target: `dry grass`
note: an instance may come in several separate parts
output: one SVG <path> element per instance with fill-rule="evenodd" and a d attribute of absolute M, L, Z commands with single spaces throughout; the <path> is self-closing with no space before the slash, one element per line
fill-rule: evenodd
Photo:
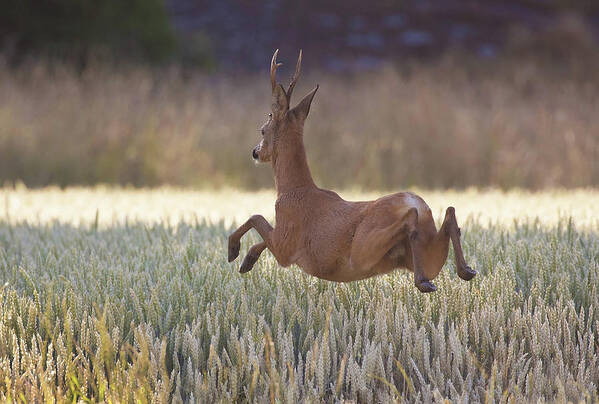
<path fill-rule="evenodd" d="M 272 213 L 273 193 L 195 192 L 174 189 L 126 190 L 97 188 L 28 190 L 1 190 L 4 207 L 0 220 L 0 303 L 0 400 L 30 401 L 193 402 L 326 402 L 350 400 L 358 402 L 440 402 L 446 399 L 461 402 L 596 402 L 599 376 L 599 194 L 595 191 L 508 192 L 470 190 L 464 195 L 454 192 L 423 192 L 434 211 L 454 203 L 462 223 L 465 257 L 481 274 L 469 283 L 458 280 L 451 258 L 438 279 L 439 292 L 426 296 L 417 292 L 410 275 L 402 272 L 349 284 L 337 284 L 308 277 L 295 268 L 281 269 L 267 252 L 250 273 L 242 275 L 225 260 L 225 243 L 231 224 L 251 212 Z M 250 233 L 243 242 L 244 249 L 258 238 Z M 361 199 L 371 196 L 348 191 L 343 195 Z"/>
<path fill-rule="evenodd" d="M 595 116 L 599 108 L 599 75 L 587 64 L 583 73 L 572 74 L 576 69 L 552 70 L 553 63 L 489 61 L 474 65 L 455 57 L 433 66 L 422 64 L 404 66 L 402 72 L 392 68 L 377 72 L 344 76 L 307 71 L 296 93 L 299 97 L 317 83 L 322 84 L 307 124 L 305 140 L 313 173 L 321 184 L 342 187 L 395 188 L 415 185 L 429 187 L 497 186 L 502 187 L 585 187 L 599 184 L 599 124 Z M 267 74 L 234 76 L 206 76 L 189 71 L 91 67 L 79 74 L 61 65 L 49 66 L 39 61 L 16 69 L 0 66 L 0 181 L 21 179 L 30 186 L 108 183 L 143 185 L 170 184 L 202 186 L 232 186 L 254 188 L 272 185 L 269 169 L 252 170 L 251 149 L 259 140 L 258 129 L 270 105 Z M 282 70 L 281 78 L 285 80 L 289 70 Z M 289 54 L 281 57 L 289 62 Z"/>

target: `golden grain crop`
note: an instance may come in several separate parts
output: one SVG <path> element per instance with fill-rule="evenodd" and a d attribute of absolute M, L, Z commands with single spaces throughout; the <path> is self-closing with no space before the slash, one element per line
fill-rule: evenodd
<path fill-rule="evenodd" d="M 435 213 L 453 203 L 462 224 L 465 257 L 480 273 L 470 284 L 457 279 L 451 256 L 437 282 L 440 291 L 426 296 L 417 292 L 410 274 L 402 272 L 348 284 L 338 284 L 310 278 L 295 267 L 281 269 L 267 252 L 250 273 L 242 275 L 226 259 L 226 238 L 233 225 L 255 212 L 273 217 L 273 192 L 247 193 L 232 190 L 196 192 L 170 188 L 147 190 L 87 188 L 29 190 L 24 188 L 0 190 L 0 400 L 126 402 L 327 402 L 349 400 L 359 402 L 430 402 L 445 399 L 462 402 L 535 402 L 598 401 L 599 366 L 599 192 L 591 190 L 531 192 L 476 191 L 458 192 L 422 191 Z M 259 237 L 251 232 L 243 242 L 242 253 Z M 359 200 L 374 195 L 345 191 L 344 196 Z"/>

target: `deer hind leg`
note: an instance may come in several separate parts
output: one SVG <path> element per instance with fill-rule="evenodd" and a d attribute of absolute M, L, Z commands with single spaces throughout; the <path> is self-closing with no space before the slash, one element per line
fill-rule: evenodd
<path fill-rule="evenodd" d="M 240 273 L 244 273 L 249 272 L 257 261 L 261 254 L 267 246 L 265 241 L 254 245 L 249 249 L 249 250 L 243 261 L 239 271 Z"/>
<path fill-rule="evenodd" d="M 463 255 L 460 238 L 461 234 L 460 227 L 459 229 L 455 215 L 455 209 L 452 207 L 448 207 L 446 211 L 446 215 L 442 226 L 439 233 L 444 232 L 450 237 L 453 246 L 456 263 L 456 267 L 458 275 L 461 279 L 468 281 L 472 279 L 477 273 L 477 272 L 467 265 Z"/>
<path fill-rule="evenodd" d="M 410 212 L 415 211 L 415 220 L 413 226 L 409 226 L 412 230 L 408 233 L 408 242 L 410 247 L 412 262 L 412 267 L 414 275 L 414 281 L 415 285 L 419 290 L 420 292 L 425 293 L 435 292 L 437 288 L 426 276 L 423 267 L 423 257 L 424 251 L 422 237 L 418 234 L 417 225 L 418 216 L 416 208 L 411 208 Z"/>
<path fill-rule="evenodd" d="M 271 237 L 270 237 L 273 230 L 272 226 L 268 223 L 264 217 L 260 215 L 253 215 L 242 225 L 229 236 L 228 241 L 228 261 L 231 262 L 237 258 L 239 254 L 241 237 L 252 228 L 256 229 L 266 244 L 270 248 L 269 244 Z"/>
<path fill-rule="evenodd" d="M 361 273 L 368 273 L 374 266 L 378 264 L 391 249 L 416 229 L 417 219 L 417 209 L 411 208 L 398 219 L 394 220 L 393 223 L 384 227 L 379 227 L 381 222 L 388 221 L 389 214 L 386 212 L 381 216 L 374 216 L 366 217 L 362 223 L 357 228 L 351 247 L 350 260 L 352 268 Z"/>

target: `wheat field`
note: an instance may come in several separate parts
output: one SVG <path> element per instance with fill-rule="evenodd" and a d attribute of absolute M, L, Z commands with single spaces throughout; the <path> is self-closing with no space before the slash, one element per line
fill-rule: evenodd
<path fill-rule="evenodd" d="M 557 190 L 540 192 L 484 190 L 420 191 L 438 219 L 446 206 L 454 205 L 462 230 L 466 260 L 480 273 L 471 283 L 461 281 L 456 275 L 452 255 L 437 280 L 438 292 L 424 296 L 413 286 L 412 275 L 402 271 L 346 285 L 309 278 L 296 267 L 280 268 L 267 251 L 249 274 L 238 274 L 238 263 L 226 263 L 226 237 L 233 227 L 254 212 L 273 220 L 275 194 L 270 191 L 247 193 L 233 190 L 199 191 L 169 188 L 146 190 L 106 188 L 28 189 L 21 187 L 0 190 L 0 399 L 4 402 L 288 402 L 507 402 L 598 402 L 599 394 L 599 190 Z M 353 191 L 341 193 L 351 199 L 373 198 L 378 194 Z M 252 231 L 243 239 L 241 256 L 259 236 Z"/>

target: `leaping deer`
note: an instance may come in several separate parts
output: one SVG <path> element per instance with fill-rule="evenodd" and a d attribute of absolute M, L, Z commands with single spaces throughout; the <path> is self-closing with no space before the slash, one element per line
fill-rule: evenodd
<path fill-rule="evenodd" d="M 460 241 L 460 232 L 453 207 L 448 207 L 441 229 L 437 232 L 431 210 L 422 198 L 412 192 L 400 192 L 367 202 L 352 202 L 343 200 L 337 193 L 318 188 L 312 178 L 307 162 L 303 140 L 303 127 L 318 85 L 294 107 L 290 109 L 290 100 L 300 74 L 302 54 L 300 50 L 295 73 L 286 92 L 276 81 L 276 70 L 281 64 L 277 62 L 278 49 L 271 59 L 270 77 L 272 89 L 272 111 L 261 129 L 262 139 L 252 152 L 253 158 L 260 162 L 272 162 L 277 198 L 275 205 L 277 225 L 273 228 L 262 215 L 253 215 L 228 237 L 228 261 L 232 262 L 239 254 L 241 237 L 252 228 L 257 230 L 263 241 L 251 247 L 239 270 L 243 273 L 250 271 L 266 247 L 271 251 L 279 264 L 284 267 L 296 264 L 309 274 L 329 281 L 349 282 L 387 273 L 401 266 L 414 272 L 414 283 L 421 292 L 432 292 L 437 289 L 433 282 L 447 259 L 450 239 L 453 245 L 458 276 L 469 281 L 477 274 L 465 262 Z"/>

